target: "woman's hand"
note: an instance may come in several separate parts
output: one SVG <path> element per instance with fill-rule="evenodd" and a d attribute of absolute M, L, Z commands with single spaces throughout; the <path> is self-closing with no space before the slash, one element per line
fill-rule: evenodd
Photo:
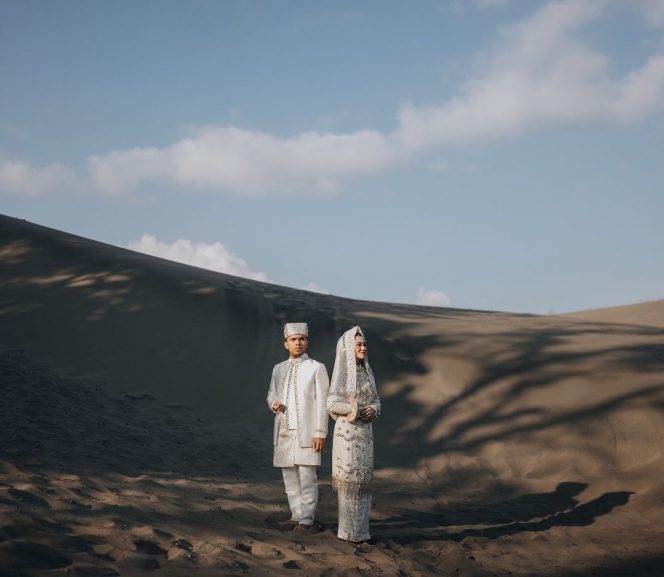
<path fill-rule="evenodd" d="M 376 412 L 374 408 L 369 406 L 362 406 L 362 408 L 358 409 L 358 413 L 363 421 L 368 422 L 372 422 Z"/>

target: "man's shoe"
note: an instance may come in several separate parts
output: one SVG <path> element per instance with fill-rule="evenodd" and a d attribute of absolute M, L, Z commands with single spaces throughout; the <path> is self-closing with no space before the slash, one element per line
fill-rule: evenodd
<path fill-rule="evenodd" d="M 299 523 L 294 527 L 293 531 L 296 532 L 305 532 L 309 531 L 311 525 L 307 525 Z"/>

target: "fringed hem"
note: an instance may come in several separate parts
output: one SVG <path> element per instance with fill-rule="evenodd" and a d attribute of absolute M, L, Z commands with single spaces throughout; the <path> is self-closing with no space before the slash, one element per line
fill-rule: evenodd
<path fill-rule="evenodd" d="M 346 481 L 342 481 L 336 478 L 332 478 L 332 486 L 333 490 L 348 497 L 355 498 L 359 498 L 359 497 L 372 494 L 372 482 L 364 483 Z"/>
<path fill-rule="evenodd" d="M 339 533 L 338 531 L 337 537 L 341 540 L 356 544 L 363 543 L 370 540 L 371 538 L 370 534 L 359 536 L 350 535 L 346 533 Z"/>

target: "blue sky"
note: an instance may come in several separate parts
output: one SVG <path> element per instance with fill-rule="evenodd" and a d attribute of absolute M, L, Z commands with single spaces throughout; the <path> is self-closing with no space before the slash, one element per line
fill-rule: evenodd
<path fill-rule="evenodd" d="M 0 2 L 0 212 L 91 238 L 251 278 L 362 299 L 537 313 L 562 312 L 664 298 L 664 161 L 664 0 L 493 0 L 321 3 L 278 1 Z"/>

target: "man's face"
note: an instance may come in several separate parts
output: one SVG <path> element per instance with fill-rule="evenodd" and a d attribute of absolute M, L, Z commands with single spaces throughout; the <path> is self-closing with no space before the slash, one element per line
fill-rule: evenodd
<path fill-rule="evenodd" d="M 306 336 L 297 334 L 295 335 L 290 335 L 286 340 L 284 344 L 289 353 L 291 358 L 297 358 L 304 354 L 308 347 L 308 340 Z"/>

